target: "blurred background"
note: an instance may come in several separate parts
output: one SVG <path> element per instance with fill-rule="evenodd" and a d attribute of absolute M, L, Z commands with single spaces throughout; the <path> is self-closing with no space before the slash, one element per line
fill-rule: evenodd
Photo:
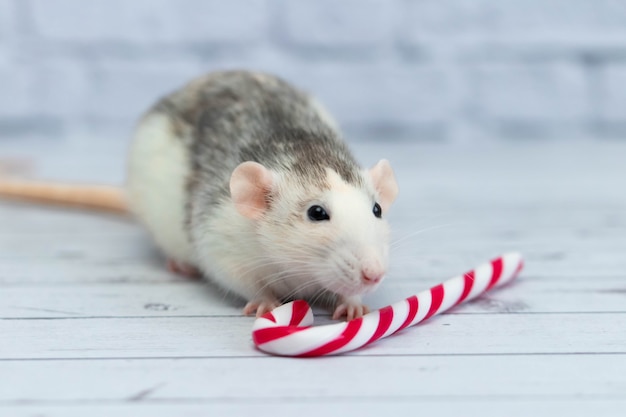
<path fill-rule="evenodd" d="M 0 142 L 26 143 L 43 140 L 50 144 L 127 144 L 135 120 L 153 101 L 201 73 L 225 68 L 245 68 L 274 72 L 319 97 L 337 118 L 350 141 L 411 141 L 465 143 L 531 140 L 596 140 L 626 137 L 626 0 L 317 0 L 313 1 L 259 0 L 0 0 Z"/>

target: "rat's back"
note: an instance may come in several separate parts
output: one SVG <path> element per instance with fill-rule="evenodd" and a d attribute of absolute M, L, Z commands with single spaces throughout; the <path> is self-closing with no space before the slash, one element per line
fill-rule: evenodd
<path fill-rule="evenodd" d="M 129 158 L 128 181 L 128 196 L 131 209 L 152 234 L 156 242 L 171 260 L 186 264 L 194 264 L 194 254 L 189 233 L 190 209 L 194 195 L 202 194 L 203 200 L 208 202 L 206 215 L 210 215 L 210 203 L 216 203 L 228 196 L 228 184 L 231 173 L 242 160 L 242 149 L 263 148 L 262 141 L 272 137 L 279 130 L 318 132 L 328 137 L 336 137 L 335 124 L 328 114 L 315 100 L 276 77 L 265 74 L 240 71 L 211 73 L 192 81 L 181 89 L 161 99 L 141 120 L 136 130 Z"/>

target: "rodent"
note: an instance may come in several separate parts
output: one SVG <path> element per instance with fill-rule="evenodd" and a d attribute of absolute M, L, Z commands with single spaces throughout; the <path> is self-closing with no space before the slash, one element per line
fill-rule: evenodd
<path fill-rule="evenodd" d="M 188 272 L 197 270 L 224 289 L 247 299 L 244 313 L 262 315 L 287 299 L 300 298 L 334 300 L 334 317 L 356 318 L 368 312 L 361 300 L 362 295 L 375 289 L 383 279 L 388 266 L 389 228 L 385 216 L 399 191 L 391 165 L 384 158 L 368 171 L 359 167 L 329 114 L 315 99 L 277 77 L 263 73 L 243 71 L 222 71 L 202 76 L 158 101 L 140 120 L 136 128 L 129 154 L 126 192 L 109 187 L 100 189 L 67 187 L 57 200 L 92 204 L 119 211 L 130 210 L 148 230 L 175 270 Z M 0 182 L 0 193 L 34 198 L 52 194 L 53 185 Z M 108 193 L 101 202 L 96 199 L 104 193 Z"/>

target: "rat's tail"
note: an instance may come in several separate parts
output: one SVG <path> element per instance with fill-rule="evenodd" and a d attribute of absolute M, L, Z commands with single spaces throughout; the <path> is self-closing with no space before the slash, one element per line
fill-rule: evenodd
<path fill-rule="evenodd" d="M 0 178 L 0 197 L 4 197 L 18 200 L 57 205 L 75 207 L 119 213 L 129 213 L 128 206 L 123 189 L 118 187 L 110 186 L 67 184 L 17 180 L 4 180 Z"/>

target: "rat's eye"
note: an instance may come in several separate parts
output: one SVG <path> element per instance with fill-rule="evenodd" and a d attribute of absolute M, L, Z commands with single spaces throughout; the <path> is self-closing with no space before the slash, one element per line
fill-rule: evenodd
<path fill-rule="evenodd" d="M 375 203 L 373 209 L 373 215 L 374 213 L 375 217 L 380 218 L 382 217 L 382 211 L 381 206 L 377 203 Z"/>
<path fill-rule="evenodd" d="M 330 220 L 330 217 L 326 211 L 322 206 L 316 205 L 314 205 L 309 208 L 307 212 L 308 218 L 312 221 L 319 221 Z"/>

